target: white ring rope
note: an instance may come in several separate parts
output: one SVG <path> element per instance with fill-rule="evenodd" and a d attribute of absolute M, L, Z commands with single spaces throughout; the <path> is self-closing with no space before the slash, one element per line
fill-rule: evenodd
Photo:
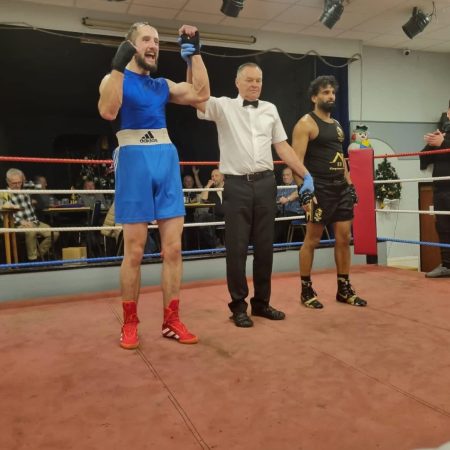
<path fill-rule="evenodd" d="M 111 189 L 86 190 L 84 189 L 48 189 L 44 190 L 40 189 L 0 189 L 0 194 L 27 194 L 31 195 L 52 194 L 83 194 L 87 195 L 102 194 L 115 194 L 115 190 Z M 210 192 L 217 191 L 223 191 L 223 188 L 192 188 L 188 189 L 182 189 L 183 193 L 194 192 L 199 193 L 207 191 Z M 277 187 L 278 190 L 285 189 L 298 189 L 297 185 L 282 185 Z"/>
<path fill-rule="evenodd" d="M 374 180 L 374 184 L 390 184 L 406 182 L 417 182 L 426 181 L 424 182 L 431 181 L 439 181 L 450 180 L 450 176 L 444 176 L 440 177 L 434 177 L 420 178 L 398 179 L 394 180 L 390 179 L 384 180 Z"/>
<path fill-rule="evenodd" d="M 450 211 L 446 211 L 426 210 L 403 210 L 389 209 L 385 208 L 387 209 L 375 209 L 376 212 L 393 213 L 417 214 L 430 215 L 450 215 Z"/>
<path fill-rule="evenodd" d="M 9 233 L 51 232 L 77 232 L 90 231 L 113 230 L 122 230 L 123 226 L 118 225 L 114 226 L 98 226 L 76 227 L 52 227 L 40 228 L 36 227 L 24 228 L 0 228 L 0 234 Z M 189 228 L 199 227 L 218 226 L 225 225 L 225 221 L 216 221 L 214 222 L 206 222 L 184 223 L 184 227 Z M 300 220 L 305 218 L 304 214 L 295 216 L 281 217 L 275 218 L 275 221 L 283 221 Z M 157 229 L 158 225 L 148 225 L 148 229 Z"/>

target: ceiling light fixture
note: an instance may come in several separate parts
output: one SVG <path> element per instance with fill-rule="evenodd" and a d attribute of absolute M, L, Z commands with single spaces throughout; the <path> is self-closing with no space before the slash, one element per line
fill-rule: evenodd
<path fill-rule="evenodd" d="M 324 9 L 319 21 L 331 30 L 340 18 L 344 10 L 343 0 L 324 0 Z"/>
<path fill-rule="evenodd" d="M 232 17 L 237 17 L 242 9 L 243 9 L 244 0 L 223 0 L 223 3 L 221 8 L 221 12 L 227 16 Z"/>
<path fill-rule="evenodd" d="M 111 47 L 116 48 L 123 42 L 123 38 L 110 36 L 93 35 L 91 34 L 87 35 L 85 34 L 79 37 L 82 44 L 99 45 L 107 47 Z M 174 42 L 159 41 L 159 49 L 161 50 L 175 52 L 179 53 L 180 49 L 178 44 Z"/>
<path fill-rule="evenodd" d="M 406 35 L 411 39 L 412 39 L 418 34 L 423 31 L 426 27 L 431 21 L 431 19 L 435 12 L 435 8 L 431 14 L 427 14 L 422 11 L 415 6 L 413 9 L 411 18 L 402 26 L 402 28 Z M 435 7 L 433 1 L 433 9 Z"/>
<path fill-rule="evenodd" d="M 240 44 L 253 44 L 257 41 L 255 36 L 250 36 L 232 35 L 215 33 L 201 32 L 201 37 L 203 41 L 211 41 L 223 43 Z M 132 23 L 93 19 L 88 17 L 82 17 L 82 24 L 90 28 L 101 29 L 111 31 L 126 33 L 129 29 Z M 175 40 L 179 37 L 178 32 L 174 29 L 156 26 L 160 37 L 167 37 Z"/>

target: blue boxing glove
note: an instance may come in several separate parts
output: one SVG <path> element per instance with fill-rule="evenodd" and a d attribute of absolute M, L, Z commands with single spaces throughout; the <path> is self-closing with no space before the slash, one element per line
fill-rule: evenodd
<path fill-rule="evenodd" d="M 314 196 L 314 187 L 313 180 L 312 176 L 308 173 L 303 177 L 303 184 L 299 187 L 298 191 L 299 195 L 299 199 L 302 206 L 310 202 Z"/>
<path fill-rule="evenodd" d="M 181 49 L 180 51 L 182 59 L 186 62 L 186 64 L 190 66 L 191 64 L 191 59 L 192 55 L 196 54 L 195 52 L 196 50 L 194 45 L 190 43 L 181 43 Z"/>
<path fill-rule="evenodd" d="M 186 43 L 192 44 L 194 47 L 194 53 L 192 54 L 196 55 L 200 54 L 200 50 L 201 46 L 199 33 L 197 30 L 194 35 L 190 36 L 184 33 L 180 36 L 179 41 L 179 42 L 181 46 Z"/>

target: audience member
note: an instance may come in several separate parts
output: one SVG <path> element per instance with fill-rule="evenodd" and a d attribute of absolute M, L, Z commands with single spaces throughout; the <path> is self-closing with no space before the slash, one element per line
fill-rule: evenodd
<path fill-rule="evenodd" d="M 34 209 L 39 220 L 43 219 L 42 218 L 42 211 L 49 208 L 51 199 L 49 194 L 32 194 L 31 197 L 31 202 Z M 47 181 L 45 177 L 41 175 L 37 175 L 33 178 L 34 186 L 35 190 L 47 190 Z"/>
<path fill-rule="evenodd" d="M 297 186 L 294 180 L 292 169 L 288 167 L 285 167 L 282 173 L 282 184 L 288 186 L 293 186 L 293 188 L 284 188 L 278 190 L 276 199 L 277 205 L 277 216 L 282 217 L 297 216 L 302 214 L 302 209 L 300 204 Z M 275 222 L 275 242 L 286 242 L 288 229 L 291 221 L 281 221 Z"/>
<path fill-rule="evenodd" d="M 15 226 L 19 228 L 36 228 L 36 232 L 29 232 L 25 233 L 25 239 L 28 261 L 37 261 L 38 255 L 42 257 L 47 254 L 51 246 L 52 240 L 52 233 L 49 231 L 42 231 L 41 228 L 49 228 L 49 225 L 38 220 L 34 209 L 32 205 L 30 196 L 28 194 L 14 193 L 10 193 L 9 198 L 11 203 L 21 209 L 14 214 L 14 218 Z M 12 168 L 7 171 L 6 178 L 8 189 L 15 190 L 21 190 L 25 181 L 25 174 L 19 169 Z M 53 232 L 53 240 L 56 241 L 59 235 L 59 232 Z M 38 236 L 44 237 L 42 241 L 38 244 Z"/>
<path fill-rule="evenodd" d="M 223 191 L 210 191 L 206 190 L 201 193 L 200 198 L 202 202 L 214 204 L 214 206 L 206 210 L 201 209 L 197 210 L 196 219 L 197 222 L 208 222 L 223 221 L 225 216 L 223 205 Z M 223 234 L 217 233 L 217 227 L 201 227 L 199 231 L 200 235 L 200 243 L 201 247 L 214 248 L 219 245 L 223 245 Z M 211 171 L 211 178 L 207 183 L 205 187 L 208 188 L 224 188 L 224 176 L 217 168 Z"/>
<path fill-rule="evenodd" d="M 201 201 L 208 203 L 213 203 L 216 205 L 209 211 L 214 215 L 214 219 L 223 220 L 224 216 L 223 203 L 223 191 L 210 191 L 206 190 L 201 193 L 200 197 Z M 211 173 L 211 179 L 207 183 L 205 187 L 209 189 L 210 188 L 224 188 L 224 176 L 218 169 L 214 169 Z"/>
<path fill-rule="evenodd" d="M 184 175 L 183 180 L 183 189 L 203 188 L 203 186 L 199 178 L 199 170 L 195 165 L 192 168 L 193 175 L 188 174 Z M 197 192 L 184 192 L 184 203 L 194 203 L 199 202 L 200 198 L 200 194 Z"/>
<path fill-rule="evenodd" d="M 445 149 L 450 148 L 450 102 L 448 112 L 442 114 L 438 129 L 433 133 L 429 133 L 424 136 L 427 145 L 424 150 L 428 150 Z M 420 155 L 420 170 L 426 169 L 429 164 L 433 164 L 432 176 L 437 177 L 450 176 L 450 153 L 443 153 L 432 155 Z M 435 211 L 450 211 L 450 180 L 433 181 L 433 203 Z M 424 275 L 428 278 L 439 278 L 450 277 L 450 248 L 440 247 L 441 259 L 441 264 L 429 272 Z M 445 244 L 450 244 L 450 215 L 435 215 L 436 220 L 435 224 L 440 243 Z"/>
<path fill-rule="evenodd" d="M 100 201 L 102 208 L 106 207 L 107 203 L 104 195 L 100 193 L 93 194 L 80 194 L 80 200 L 83 205 L 89 207 L 93 209 L 96 201 Z M 90 179 L 86 179 L 83 184 L 83 189 L 87 191 L 91 190 L 95 190 L 97 189 L 94 181 Z"/>

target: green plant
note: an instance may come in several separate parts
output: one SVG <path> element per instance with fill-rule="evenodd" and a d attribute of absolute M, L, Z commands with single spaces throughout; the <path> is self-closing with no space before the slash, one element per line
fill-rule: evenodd
<path fill-rule="evenodd" d="M 383 205 L 386 199 L 391 200 L 400 199 L 401 193 L 402 188 L 400 183 L 384 183 L 382 184 L 376 184 L 375 189 L 376 199 Z M 394 180 L 399 179 L 395 169 L 389 161 L 385 157 L 382 162 L 378 164 L 377 168 L 375 172 L 375 180 Z"/>

